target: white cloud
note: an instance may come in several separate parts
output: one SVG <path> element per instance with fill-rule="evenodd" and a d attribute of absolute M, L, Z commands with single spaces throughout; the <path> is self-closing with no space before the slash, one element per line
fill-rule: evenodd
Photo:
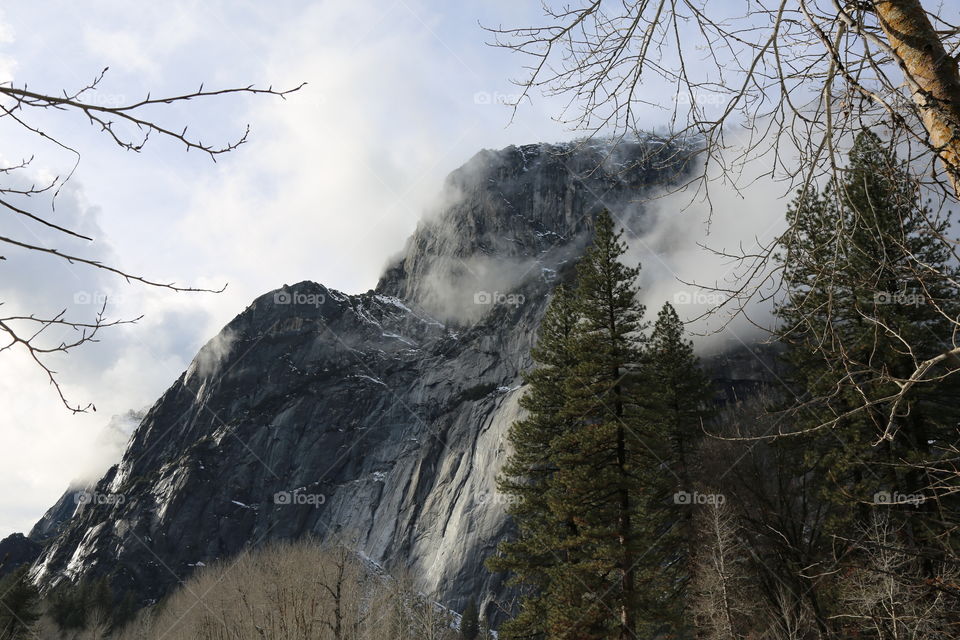
<path fill-rule="evenodd" d="M 15 40 L 15 33 L 12 25 L 6 21 L 4 12 L 0 9 L 0 45 L 13 43 Z"/>
<path fill-rule="evenodd" d="M 223 360 L 229 355 L 237 336 L 231 330 L 225 329 L 213 337 L 201 348 L 187 372 L 186 379 L 188 380 L 195 375 L 201 378 L 207 378 L 217 373 Z"/>
<path fill-rule="evenodd" d="M 15 59 L 0 49 L 0 84 L 11 82 L 14 78 L 14 74 L 16 70 L 17 66 Z M 6 21 L 4 12 L 0 9 L 0 46 L 11 44 L 15 42 L 15 33 L 12 25 Z"/>
<path fill-rule="evenodd" d="M 709 200 L 694 193 L 695 187 L 669 193 L 646 204 L 644 227 L 648 230 L 635 237 L 626 239 L 630 247 L 629 261 L 641 261 L 642 300 L 647 306 L 647 316 L 652 322 L 665 302 L 670 302 L 684 321 L 692 321 L 724 301 L 727 297 L 717 289 L 736 289 L 742 282 L 746 263 L 732 260 L 727 256 L 750 252 L 766 246 L 783 232 L 786 224 L 784 215 L 789 198 L 784 192 L 786 184 L 769 178 L 763 158 L 745 167 L 737 183 L 751 185 L 743 190 L 736 189 L 715 170 L 710 172 Z M 711 353 L 754 340 L 765 333 L 754 325 L 768 327 L 771 305 L 758 298 L 747 305 L 747 314 L 739 313 L 740 305 L 732 304 L 688 325 L 699 351 Z M 770 294 L 773 279 L 761 291 Z M 768 264 L 760 273 L 766 276 L 772 266 Z"/>
<path fill-rule="evenodd" d="M 140 19 L 134 22 L 113 20 L 110 26 L 101 23 L 86 25 L 82 31 L 83 42 L 93 58 L 98 60 L 101 66 L 108 66 L 129 73 L 147 74 L 155 78 L 160 75 L 168 57 L 202 32 L 196 16 L 181 5 L 156 4 L 139 6 Z M 123 11 L 116 11 L 113 16 L 123 16 Z"/>
<path fill-rule="evenodd" d="M 154 75 L 160 68 L 156 59 L 152 57 L 143 45 L 142 41 L 133 34 L 96 27 L 92 27 L 85 30 L 83 34 L 85 43 L 92 53 L 103 58 L 106 64 L 130 72 L 145 72 Z"/>
<path fill-rule="evenodd" d="M 205 252 L 235 266 L 237 254 L 257 257 L 255 268 L 283 274 L 286 282 L 308 278 L 353 291 L 372 287 L 387 256 L 398 250 L 422 213 L 424 202 L 438 189 L 442 175 L 464 160 L 460 140 L 475 127 L 468 118 L 459 126 L 438 126 L 431 113 L 451 97 L 437 66 L 451 72 L 451 62 L 424 64 L 434 45 L 429 31 L 383 17 L 380 8 L 352 5 L 321 6 L 307 11 L 279 37 L 288 44 L 267 60 L 267 74 L 277 86 L 291 86 L 304 79 L 311 83 L 278 109 L 271 101 L 258 105 L 255 120 L 262 123 L 241 162 L 231 162 L 208 188 L 200 189 L 183 225 L 186 237 L 202 239 Z M 366 38 L 351 29 L 331 30 L 336 25 L 363 25 Z"/>
<path fill-rule="evenodd" d="M 4 441 L 0 451 L 0 486 L 4 487 L 0 526 L 4 532 L 27 529 L 72 481 L 96 476 L 118 457 L 123 443 L 115 428 L 108 439 L 101 433 L 111 416 L 147 406 L 179 375 L 201 342 L 200 337 L 215 330 L 208 312 L 197 298 L 153 295 L 106 272 L 80 264 L 71 264 L 39 253 L 5 246 L 2 269 L 17 276 L 0 278 L 0 303 L 3 316 L 34 314 L 49 318 L 64 310 L 66 318 L 91 323 L 104 301 L 107 305 L 107 320 L 133 317 L 148 312 L 138 324 L 103 329 L 97 342 L 80 346 L 67 354 L 52 354 L 43 361 L 54 370 L 71 404 L 95 403 L 98 412 L 72 415 L 60 404 L 44 373 L 19 346 L 3 352 L 0 370 L 0 432 Z M 100 209 L 87 203 L 81 185 L 73 180 L 60 192 L 55 212 L 38 202 L 30 206 L 64 226 L 99 239 L 93 243 L 66 236 L 18 216 L 0 215 L 0 234 L 114 264 L 118 259 L 100 224 Z M 44 331 L 48 347 L 76 338 L 77 331 L 54 326 Z M 24 335 L 31 327 L 21 322 Z"/>

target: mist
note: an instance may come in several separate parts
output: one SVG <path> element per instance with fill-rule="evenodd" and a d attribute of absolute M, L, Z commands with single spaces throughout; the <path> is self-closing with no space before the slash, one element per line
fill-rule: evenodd
<path fill-rule="evenodd" d="M 747 188 L 739 189 L 715 172 L 709 173 L 708 194 L 696 194 L 697 183 L 681 190 L 660 189 L 636 207 L 642 210 L 642 226 L 623 236 L 630 250 L 623 260 L 629 264 L 641 263 L 640 298 L 647 308 L 647 318 L 653 321 L 665 302 L 669 302 L 687 325 L 697 351 L 705 356 L 764 339 L 772 319 L 772 302 L 757 295 L 741 309 L 737 300 L 718 308 L 728 297 L 718 289 L 733 289 L 743 284 L 744 264 L 723 255 L 751 253 L 775 240 L 786 228 L 785 213 L 790 197 L 783 182 L 776 181 L 765 175 L 768 169 L 761 159 L 745 168 L 736 181 Z M 772 293 L 777 284 L 776 279 L 763 280 L 773 265 L 766 265 L 761 276 L 752 281 L 762 295 Z"/>

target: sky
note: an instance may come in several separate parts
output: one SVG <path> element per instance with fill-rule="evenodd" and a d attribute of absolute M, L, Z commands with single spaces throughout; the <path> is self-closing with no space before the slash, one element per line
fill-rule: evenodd
<path fill-rule="evenodd" d="M 522 75 L 522 59 L 486 44 L 491 38 L 479 25 L 537 23 L 539 4 L 500 0 L 419 0 L 279 3 L 176 0 L 153 4 L 95 0 L 90 2 L 6 3 L 0 11 L 0 80 L 50 93 L 80 88 L 109 66 L 95 99 L 113 104 L 204 87 L 308 85 L 286 98 L 237 96 L 173 105 L 156 116 L 176 130 L 188 124 L 204 141 L 229 142 L 251 125 L 249 142 L 217 162 L 165 140 L 153 139 L 141 153 L 124 152 L 77 114 L 38 113 L 37 125 L 82 153 L 74 175 L 56 198 L 55 220 L 95 237 L 94 243 L 52 235 L 34 225 L 28 231 L 40 242 L 122 266 L 126 271 L 184 285 L 227 289 L 221 294 L 175 293 L 132 284 L 96 270 L 4 248 L 0 265 L 0 297 L 5 309 L 52 315 L 63 309 L 78 319 L 90 319 L 106 298 L 108 319 L 144 317 L 104 333 L 101 340 L 52 361 L 72 402 L 96 404 L 97 412 L 72 415 L 62 407 L 41 371 L 20 352 L 0 352 L 0 536 L 28 529 L 73 481 L 94 478 L 118 458 L 133 420 L 122 415 L 146 408 L 180 375 L 201 346 L 257 296 L 285 284 L 310 279 L 352 294 L 372 289 L 387 259 L 399 252 L 447 174 L 483 148 L 568 139 L 579 135 L 554 120 L 562 104 L 537 95 L 513 116 L 505 105 L 518 91 L 509 80 Z M 0 162 L 11 163 L 34 154 L 31 179 L 67 175 L 74 163 L 73 154 L 2 123 Z M 683 264 L 709 275 L 716 267 L 675 248 L 690 223 L 674 221 L 643 236 L 642 248 L 662 253 L 656 262 L 666 275 Z M 737 216 L 719 220 L 720 240 L 734 242 L 752 229 L 769 234 L 777 228 L 769 209 L 728 204 Z M 642 116 L 651 128 L 663 126 L 667 114 L 648 107 Z M 0 230 L 24 230 L 22 220 L 0 217 Z M 757 189 L 754 198 L 777 200 L 778 191 Z M 36 207 L 50 213 L 50 200 L 37 200 Z M 687 215 L 701 222 L 704 212 L 695 208 Z M 765 210 L 763 221 L 742 213 Z"/>

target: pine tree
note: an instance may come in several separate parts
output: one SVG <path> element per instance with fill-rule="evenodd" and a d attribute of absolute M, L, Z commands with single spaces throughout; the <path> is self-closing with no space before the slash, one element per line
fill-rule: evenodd
<path fill-rule="evenodd" d="M 530 413 L 511 427 L 509 438 L 514 450 L 498 481 L 499 490 L 514 498 L 508 510 L 517 528 L 517 539 L 500 544 L 498 556 L 487 561 L 492 570 L 512 572 L 511 583 L 523 587 L 519 613 L 500 628 L 501 638 L 575 638 L 582 640 L 636 637 L 639 632 L 661 632 L 677 610 L 676 575 L 665 568 L 677 564 L 677 549 L 661 547 L 651 554 L 652 543 L 670 529 L 678 515 L 664 506 L 664 494 L 680 488 L 662 479 L 669 466 L 686 476 L 699 426 L 707 387 L 678 317 L 668 305 L 662 313 L 648 351 L 643 305 L 638 302 L 636 283 L 639 271 L 620 262 L 627 249 L 606 211 L 597 217 L 594 241 L 578 264 L 575 291 L 559 288 L 545 315 L 533 355 L 538 367 L 526 377 L 529 387 L 521 404 Z"/>
<path fill-rule="evenodd" d="M 947 246 L 937 238 L 946 234 L 946 220 L 938 220 L 920 203 L 918 189 L 893 151 L 872 133 L 860 134 L 850 154 L 850 163 L 839 199 L 857 220 L 850 238 L 849 271 L 857 295 L 855 309 L 861 324 L 846 323 L 851 327 L 842 348 L 856 355 L 852 366 L 867 372 L 875 379 L 860 385 L 873 400 L 893 394 L 899 389 L 892 379 L 909 377 L 915 370 L 915 360 L 923 360 L 943 352 L 954 340 L 955 327 L 952 319 L 960 317 L 956 293 L 957 278 L 960 273 Z M 905 461 L 928 465 L 934 452 L 931 443 L 942 448 L 956 443 L 956 426 L 960 416 L 956 401 L 960 388 L 957 375 L 937 383 L 915 386 L 903 404 L 896 409 L 896 437 L 883 445 L 884 465 L 868 470 L 875 481 L 878 477 L 890 483 L 889 490 L 912 494 L 941 480 L 912 470 L 890 472 L 888 461 Z M 919 530 L 930 527 L 929 521 L 957 520 L 956 502 L 949 500 L 939 503 L 940 513 L 934 513 L 934 501 L 922 504 L 919 509 L 904 504 L 909 528 L 931 545 L 935 541 Z M 876 412 L 869 412 L 873 441 L 884 430 L 891 407 L 881 402 Z M 942 511 L 951 506 L 952 515 Z"/>
<path fill-rule="evenodd" d="M 127 591 L 115 606 L 113 616 L 113 623 L 115 628 L 121 628 L 135 618 L 138 610 L 137 600 L 132 591 Z"/>
<path fill-rule="evenodd" d="M 74 584 L 66 582 L 58 586 L 49 596 L 49 612 L 57 626 L 63 630 L 77 630 L 87 628 L 89 620 L 95 615 L 118 623 L 122 616 L 132 615 L 135 610 L 122 611 L 115 606 L 115 600 L 109 578 L 103 576 L 94 580 Z M 127 607 L 133 607 L 132 602 L 128 600 Z"/>
<path fill-rule="evenodd" d="M 29 637 L 33 634 L 31 630 L 34 624 L 39 617 L 38 609 L 39 605 L 39 592 L 29 579 L 27 572 L 27 567 L 22 567 L 5 577 L 0 583 L 0 638 L 12 640 Z"/>
<path fill-rule="evenodd" d="M 551 446 L 568 427 L 569 419 L 563 415 L 566 382 L 576 361 L 572 343 L 577 317 L 570 292 L 561 284 L 556 289 L 539 328 L 537 342 L 531 354 L 538 367 L 525 375 L 527 390 L 519 402 L 529 415 L 511 426 L 508 436 L 513 452 L 505 464 L 498 479 L 498 490 L 509 498 L 507 511 L 517 530 L 516 539 L 500 543 L 497 555 L 487 560 L 490 570 L 511 572 L 510 583 L 520 587 L 523 595 L 518 615 L 504 624 L 500 631 L 503 638 L 536 638 L 544 636 L 546 607 L 543 600 L 549 586 L 547 569 L 561 560 L 564 554 L 558 541 L 568 534 L 569 524 L 556 519 L 547 502 L 548 483 L 556 469 Z"/>
<path fill-rule="evenodd" d="M 87 605 L 87 592 L 85 584 L 74 584 L 63 580 L 49 595 L 49 611 L 54 621 L 61 630 L 71 630 L 85 628 L 88 610 Z"/>
<path fill-rule="evenodd" d="M 562 564 L 550 569 L 551 597 L 548 606 L 548 634 L 560 637 L 573 627 L 579 638 L 634 638 L 640 622 L 642 567 L 639 561 L 650 540 L 649 523 L 644 517 L 646 474 L 652 466 L 641 433 L 643 406 L 642 332 L 644 307 L 637 300 L 636 279 L 640 270 L 619 262 L 627 249 L 606 211 L 597 217 L 594 241 L 578 264 L 575 303 L 580 319 L 573 340 L 576 364 L 565 387 L 566 399 L 564 414 L 573 426 L 553 443 L 556 467 L 548 500 L 556 518 L 574 523 L 576 529 L 563 540 L 563 548 L 574 553 Z"/>
<path fill-rule="evenodd" d="M 651 401 L 655 407 L 656 434 L 661 442 L 668 444 L 669 448 L 664 453 L 664 458 L 669 462 L 672 473 L 667 475 L 678 482 L 676 490 L 692 490 L 693 478 L 691 474 L 692 458 L 696 445 L 703 437 L 703 424 L 711 394 L 709 381 L 700 367 L 699 358 L 695 355 L 692 341 L 686 338 L 684 325 L 672 305 L 666 302 L 660 311 L 652 332 L 647 352 L 649 370 L 654 396 Z"/>
<path fill-rule="evenodd" d="M 649 400 L 653 409 L 650 415 L 649 446 L 656 453 L 661 469 L 652 482 L 650 511 L 656 521 L 662 523 L 663 533 L 657 537 L 660 557 L 673 558 L 664 568 L 660 575 L 663 598 L 660 609 L 673 613 L 678 620 L 684 603 L 686 585 L 689 580 L 695 544 L 694 510 L 690 504 L 679 503 L 672 498 L 679 492 L 693 492 L 699 487 L 694 477 L 696 449 L 703 436 L 703 425 L 711 395 L 709 381 L 701 369 L 691 341 L 686 338 L 684 325 L 671 305 L 666 302 L 660 311 L 652 332 L 646 355 L 651 384 Z"/>
<path fill-rule="evenodd" d="M 460 636 L 465 640 L 475 640 L 479 634 L 480 630 L 479 616 L 479 612 L 476 601 L 472 596 L 461 616 L 460 629 Z"/>
<path fill-rule="evenodd" d="M 893 379 L 909 377 L 917 362 L 942 352 L 952 337 L 952 321 L 960 310 L 955 297 L 956 268 L 952 266 L 948 249 L 937 239 L 947 228 L 921 205 L 917 188 L 893 151 L 871 132 L 858 134 L 841 180 L 830 182 L 822 192 L 811 190 L 797 197 L 788 211 L 789 232 L 783 237 L 783 282 L 787 297 L 775 309 L 780 322 L 778 336 L 786 345 L 791 378 L 804 404 L 793 415 L 795 431 L 814 429 L 809 435 L 779 445 L 795 452 L 797 477 L 816 478 L 824 504 L 833 505 L 828 531 L 851 539 L 858 526 L 868 521 L 874 495 L 882 489 L 912 493 L 937 480 L 902 468 L 902 461 L 930 461 L 933 446 L 946 447 L 956 440 L 958 384 L 954 377 L 916 387 L 898 411 L 896 438 L 874 445 L 885 430 L 891 405 L 879 401 L 899 390 Z M 941 513 L 923 515 L 933 505 L 904 506 L 912 540 L 931 551 L 956 514 L 947 501 L 936 504 Z M 833 422 L 830 429 L 814 430 L 819 425 Z M 824 540 L 823 556 L 831 552 Z"/>
<path fill-rule="evenodd" d="M 482 640 L 489 640 L 494 637 L 486 621 L 481 621 L 480 623 L 478 637 Z"/>
<path fill-rule="evenodd" d="M 114 598 L 109 579 L 105 576 L 101 576 L 88 585 L 86 604 L 87 608 L 91 610 L 99 610 L 103 613 L 108 615 L 112 613 L 114 602 Z"/>

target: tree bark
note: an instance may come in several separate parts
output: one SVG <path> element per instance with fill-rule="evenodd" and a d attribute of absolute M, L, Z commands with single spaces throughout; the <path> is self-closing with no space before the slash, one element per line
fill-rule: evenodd
<path fill-rule="evenodd" d="M 914 101 L 918 107 L 931 145 L 936 149 L 955 192 L 960 197 L 960 72 L 956 58 L 949 56 L 919 0 L 872 0 L 881 26 L 890 44 L 895 59 L 903 72 Z"/>

